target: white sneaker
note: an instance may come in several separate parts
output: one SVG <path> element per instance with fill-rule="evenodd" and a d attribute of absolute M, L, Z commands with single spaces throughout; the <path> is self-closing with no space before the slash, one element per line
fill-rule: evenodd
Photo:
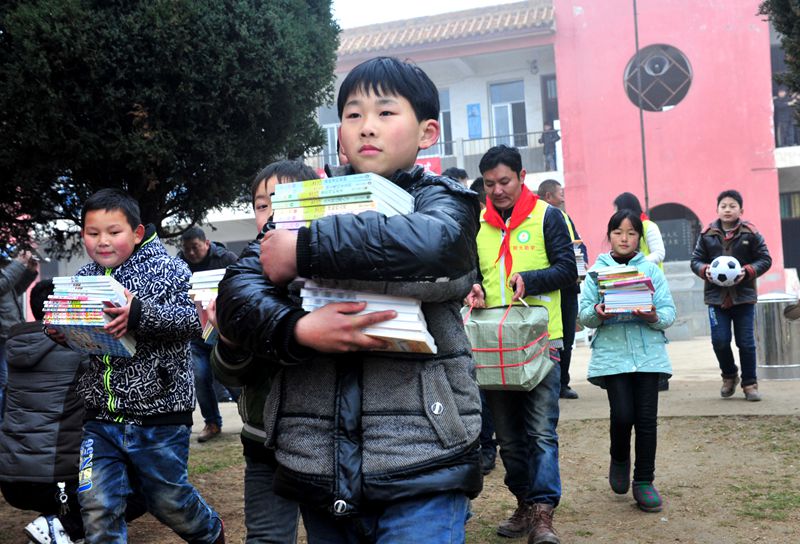
<path fill-rule="evenodd" d="M 36 544 L 74 544 L 64 529 L 58 517 L 54 516 L 40 516 L 26 526 L 25 532 L 30 539 Z"/>

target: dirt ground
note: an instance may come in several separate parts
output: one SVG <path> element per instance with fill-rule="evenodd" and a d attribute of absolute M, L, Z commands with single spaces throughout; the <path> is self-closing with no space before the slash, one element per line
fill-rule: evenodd
<path fill-rule="evenodd" d="M 559 425 L 563 498 L 556 515 L 556 527 L 564 543 L 710 543 L 750 543 L 789 544 L 800 543 L 800 424 L 797 416 L 726 416 L 722 417 L 670 417 L 660 418 L 656 484 L 667 502 L 662 513 L 649 514 L 638 511 L 630 494 L 616 497 L 609 488 L 606 479 L 608 460 L 607 419 L 565 420 Z M 227 434 L 210 443 L 193 446 L 190 461 L 191 478 L 207 500 L 223 514 L 229 543 L 244 543 L 242 504 L 243 490 L 243 464 L 237 435 Z M 510 514 L 516 503 L 503 484 L 503 470 L 499 465 L 485 480 L 483 493 L 472 503 L 473 516 L 468 525 L 468 543 L 507 543 L 512 541 L 494 535 L 496 524 Z M 22 529 L 36 514 L 12 509 L 0 499 L 0 543 L 26 543 Z M 148 515 L 130 525 L 130 542 L 170 544 L 181 541 Z M 301 530 L 300 543 L 306 542 Z"/>

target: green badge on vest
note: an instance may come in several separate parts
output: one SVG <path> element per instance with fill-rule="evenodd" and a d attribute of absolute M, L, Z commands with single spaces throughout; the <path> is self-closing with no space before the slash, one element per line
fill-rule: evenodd
<path fill-rule="evenodd" d="M 527 243 L 530 239 L 531 238 L 530 234 L 527 230 L 523 230 L 517 233 L 517 239 L 519 243 L 523 244 Z"/>

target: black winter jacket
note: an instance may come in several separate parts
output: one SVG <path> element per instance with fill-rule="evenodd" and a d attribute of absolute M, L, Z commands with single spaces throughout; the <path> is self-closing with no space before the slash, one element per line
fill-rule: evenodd
<path fill-rule="evenodd" d="M 390 217 L 373 212 L 325 217 L 297 234 L 298 274 L 341 286 L 420 298 L 430 332 L 438 347 L 438 355 L 373 352 L 338 354 L 319 353 L 293 344 L 294 323 L 305 314 L 286 292 L 266 281 L 256 254 L 243 254 L 229 269 L 218 290 L 217 309 L 221 334 L 252 351 L 282 362 L 263 412 L 268 447 L 274 448 L 279 465 L 274 484 L 277 493 L 329 511 L 335 515 L 347 515 L 398 500 L 432 493 L 459 492 L 474 498 L 482 487 L 477 440 L 481 425 L 479 397 L 470 349 L 460 315 L 461 302 L 475 279 L 477 230 L 479 206 L 475 193 L 447 178 L 432 176 L 415 167 L 410 173 L 398 172 L 393 181 L 415 197 L 415 213 Z"/>
<path fill-rule="evenodd" d="M 77 479 L 83 417 L 83 400 L 77 392 L 78 374 L 86 363 L 85 357 L 52 341 L 42 332 L 42 322 L 23 322 L 13 327 L 6 345 L 9 373 L 5 415 L 0 432 L 0 481 L 49 483 Z"/>
<path fill-rule="evenodd" d="M 730 296 L 730 304 L 755 304 L 758 296 L 756 278 L 764 274 L 771 266 L 772 260 L 763 238 L 752 223 L 743 222 L 726 238 L 719 219 L 708 225 L 698 238 L 690 263 L 693 272 L 705 280 L 704 291 L 704 302 L 708 305 L 722 306 L 725 302 L 726 297 Z M 731 287 L 721 287 L 706 280 L 705 270 L 715 258 L 722 255 L 733 256 L 739 261 L 746 273 L 745 278 L 738 284 Z"/>

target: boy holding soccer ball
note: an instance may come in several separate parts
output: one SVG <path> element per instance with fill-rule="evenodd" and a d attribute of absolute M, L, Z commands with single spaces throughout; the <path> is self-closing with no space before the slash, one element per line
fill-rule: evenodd
<path fill-rule="evenodd" d="M 725 190 L 717 198 L 717 211 L 719 219 L 713 222 L 700 233 L 690 264 L 693 272 L 705 280 L 704 301 L 708 304 L 712 343 L 721 371 L 722 378 L 721 397 L 727 398 L 733 395 L 740 378 L 731 347 L 731 324 L 735 336 L 741 368 L 741 385 L 747 401 L 758 401 L 762 398 L 758 390 L 756 372 L 756 352 L 754 328 L 755 306 L 757 299 L 756 278 L 762 275 L 770 268 L 772 261 L 763 238 L 751 223 L 741 220 L 743 200 L 741 194 L 735 190 Z M 711 265 L 715 258 L 725 255 L 735 258 L 741 266 L 741 271 L 731 285 L 711 273 Z"/>

